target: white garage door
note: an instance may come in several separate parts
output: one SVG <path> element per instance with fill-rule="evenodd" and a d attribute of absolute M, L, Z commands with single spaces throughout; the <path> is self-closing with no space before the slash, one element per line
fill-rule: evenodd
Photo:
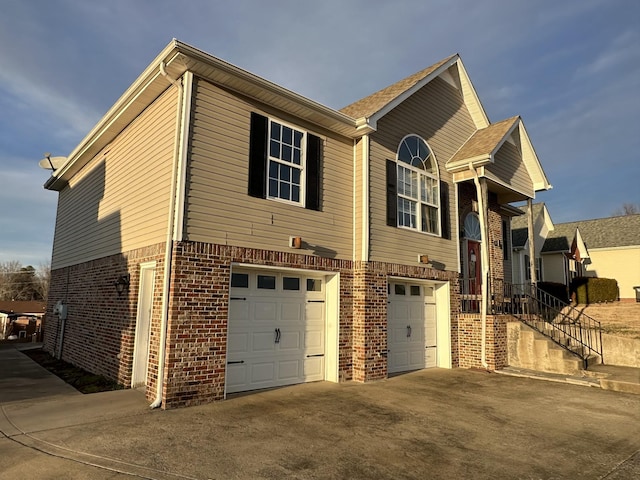
<path fill-rule="evenodd" d="M 322 277 L 293 273 L 233 269 L 230 296 L 226 389 L 230 393 L 320 380 L 324 380 L 325 330 L 325 283 Z"/>
<path fill-rule="evenodd" d="M 437 366 L 437 355 L 436 308 L 434 292 L 434 287 L 430 285 L 405 282 L 390 282 L 389 287 L 389 296 L 387 326 L 388 372 L 393 373 Z"/>

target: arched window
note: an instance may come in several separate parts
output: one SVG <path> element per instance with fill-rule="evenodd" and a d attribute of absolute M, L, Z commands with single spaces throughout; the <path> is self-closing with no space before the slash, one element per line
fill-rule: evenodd
<path fill-rule="evenodd" d="M 473 213 L 469 213 L 465 218 L 464 223 L 464 239 L 482 242 L 482 237 L 479 218 L 477 214 Z"/>
<path fill-rule="evenodd" d="M 417 135 L 409 135 L 400 142 L 397 153 L 397 209 L 398 226 L 413 229 L 431 234 L 440 235 L 440 206 L 439 175 L 436 161 L 426 142 Z"/>

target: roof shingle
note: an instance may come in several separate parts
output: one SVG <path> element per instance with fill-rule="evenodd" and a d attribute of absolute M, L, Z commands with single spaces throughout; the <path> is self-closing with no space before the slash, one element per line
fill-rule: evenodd
<path fill-rule="evenodd" d="M 435 64 L 424 69 L 374 93 L 351 104 L 341 109 L 341 112 L 354 118 L 369 117 L 382 109 L 396 98 L 414 86 L 422 80 L 455 57 L 457 55 L 453 55 Z"/>

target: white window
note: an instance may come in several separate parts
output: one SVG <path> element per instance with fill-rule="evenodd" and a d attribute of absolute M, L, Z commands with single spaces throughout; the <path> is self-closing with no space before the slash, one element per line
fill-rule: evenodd
<path fill-rule="evenodd" d="M 269 124 L 268 176 L 268 198 L 274 198 L 301 204 L 303 196 L 302 187 L 302 173 L 304 169 L 304 149 L 305 133 L 270 119 Z"/>
<path fill-rule="evenodd" d="M 436 235 L 440 235 L 440 199 L 438 169 L 434 156 L 424 140 L 415 135 L 409 135 L 401 141 L 397 154 L 397 192 L 398 226 Z"/>

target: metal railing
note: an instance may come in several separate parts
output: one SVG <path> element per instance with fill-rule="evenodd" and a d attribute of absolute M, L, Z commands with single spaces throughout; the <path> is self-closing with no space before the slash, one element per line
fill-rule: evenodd
<path fill-rule="evenodd" d="M 602 348 L 602 332 L 600 322 L 585 314 L 574 306 L 567 303 L 530 284 L 512 284 L 493 279 L 490 288 L 489 306 L 491 314 L 500 315 L 511 315 L 548 337 L 563 348 L 579 356 L 584 361 L 586 369 L 590 355 L 597 355 L 604 364 Z M 481 289 L 475 287 L 474 280 L 461 280 L 462 313 L 479 313 L 481 302 Z"/>

